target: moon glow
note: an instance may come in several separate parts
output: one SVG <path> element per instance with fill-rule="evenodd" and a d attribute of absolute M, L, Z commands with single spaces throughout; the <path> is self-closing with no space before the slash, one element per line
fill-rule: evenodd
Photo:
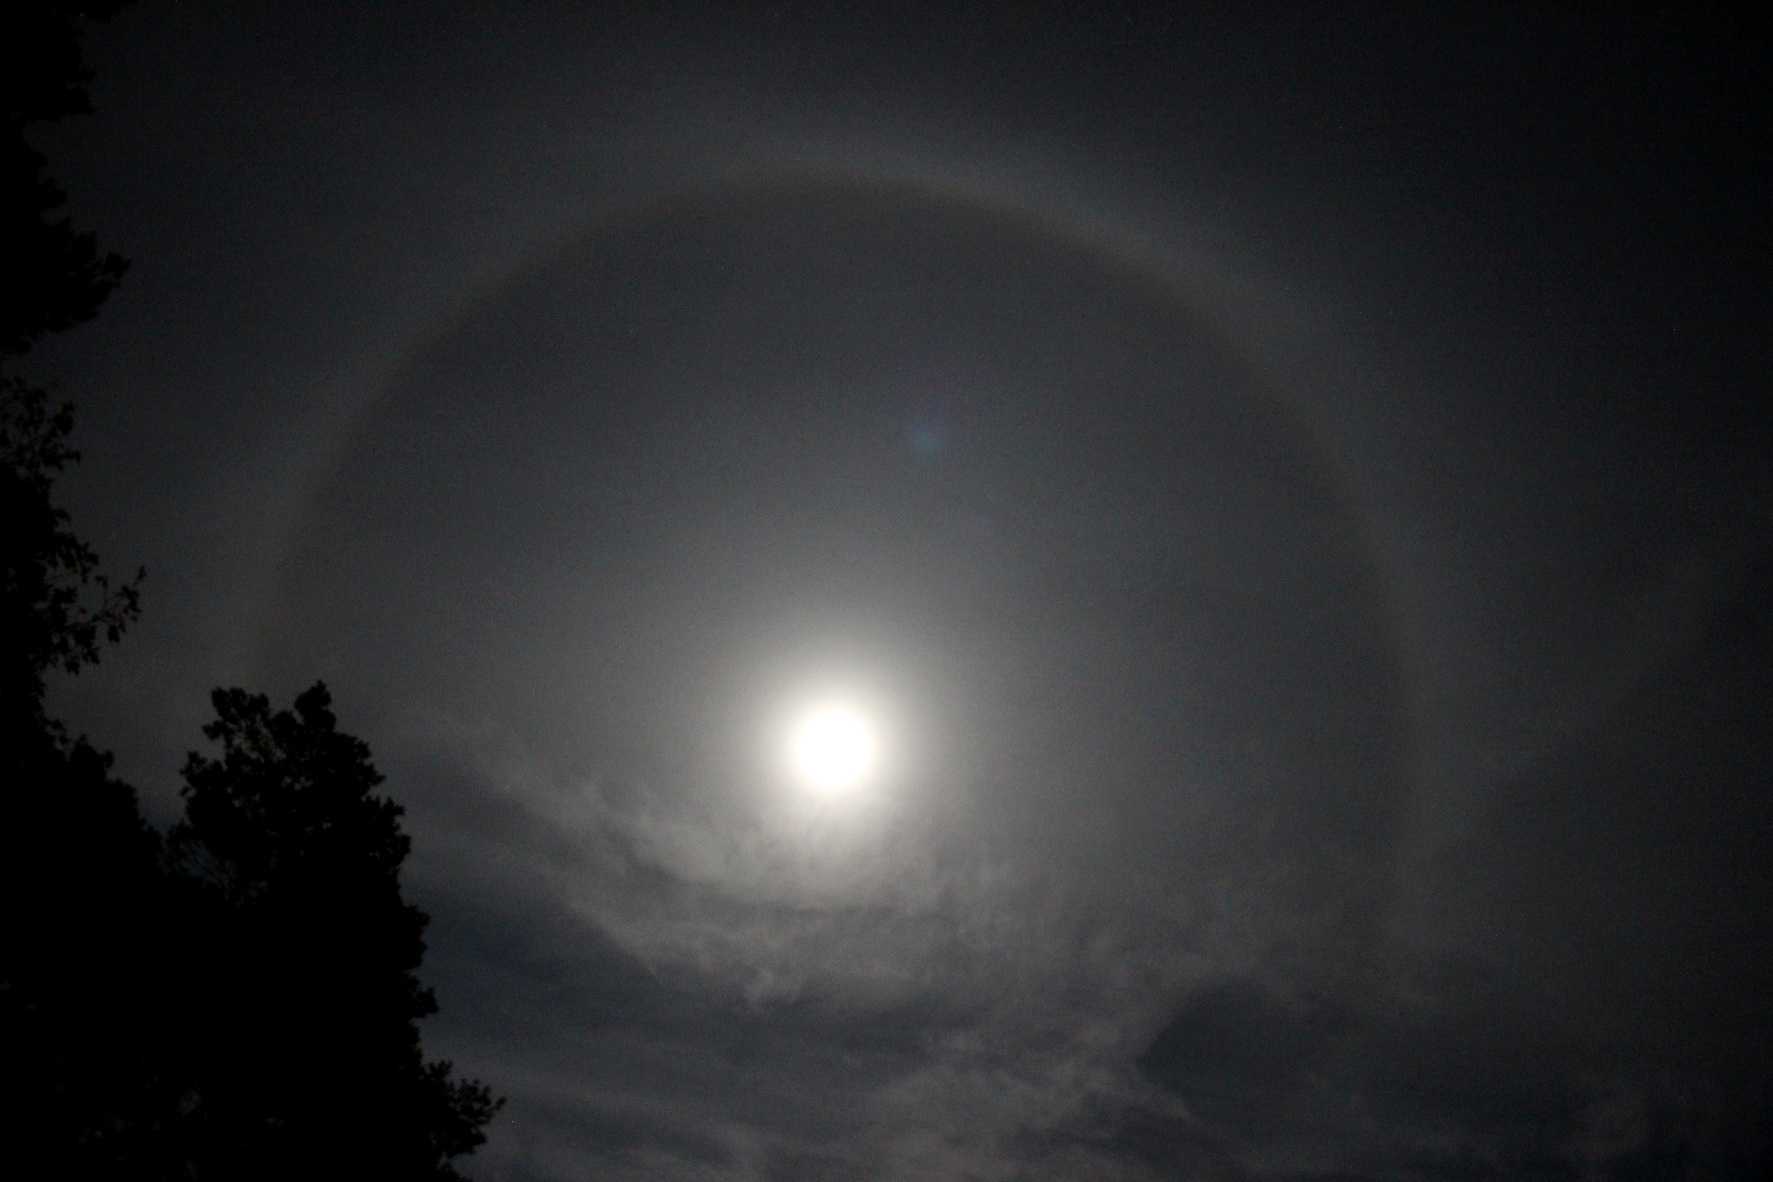
<path fill-rule="evenodd" d="M 796 716 L 789 730 L 787 750 L 788 764 L 797 782 L 818 793 L 835 795 L 851 792 L 866 784 L 875 771 L 879 757 L 879 738 L 872 720 L 858 708 L 842 702 L 824 702 L 810 706 Z"/>

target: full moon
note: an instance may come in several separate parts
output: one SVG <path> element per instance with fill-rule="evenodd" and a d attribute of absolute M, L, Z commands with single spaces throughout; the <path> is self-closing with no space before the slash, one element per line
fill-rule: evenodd
<path fill-rule="evenodd" d="M 808 788 L 830 793 L 850 791 L 864 784 L 874 771 L 878 758 L 878 738 L 872 721 L 862 711 L 844 703 L 823 703 L 808 708 L 796 717 L 790 729 L 788 743 L 788 761 L 795 777 Z"/>

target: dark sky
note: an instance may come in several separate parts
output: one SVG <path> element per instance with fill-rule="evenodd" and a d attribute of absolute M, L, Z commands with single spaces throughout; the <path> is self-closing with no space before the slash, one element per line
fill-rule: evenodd
<path fill-rule="evenodd" d="M 82 221 L 135 266 L 96 322 L 31 355 L 77 401 L 86 462 L 66 487 L 78 528 L 118 568 L 149 567 L 142 625 L 58 699 L 165 819 L 217 682 L 288 695 L 322 677 L 410 812 L 409 893 L 434 916 L 426 974 L 443 1004 L 426 1044 L 511 1098 L 470 1173 L 481 1179 L 1592 1179 L 1748 1176 L 1769 1094 L 1773 512 L 1767 385 L 1772 324 L 1765 43 L 1681 16 L 1584 22 L 1495 6 L 1215 16 L 1114 6 L 829 10 L 785 3 L 727 16 L 653 6 L 139 4 L 90 35 L 96 114 L 39 136 Z M 871 710 L 883 760 L 863 793 L 830 801 L 794 784 L 776 748 L 782 712 L 835 691 Z"/>

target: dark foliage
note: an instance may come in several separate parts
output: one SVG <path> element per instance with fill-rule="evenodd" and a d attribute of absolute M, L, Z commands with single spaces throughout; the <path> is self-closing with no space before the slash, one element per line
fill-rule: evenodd
<path fill-rule="evenodd" d="M 381 781 L 363 742 L 337 730 L 327 690 L 317 684 L 298 697 L 292 711 L 273 711 L 267 698 L 235 689 L 213 694 L 218 719 L 204 730 L 221 748 L 217 757 L 191 754 L 185 769 L 186 816 L 169 837 L 170 865 L 190 891 L 192 995 L 185 1000 L 194 1084 L 189 1100 L 194 1164 L 200 1177 L 305 1177 L 344 1162 L 372 1177 L 454 1178 L 446 1160 L 475 1148 L 498 1105 L 483 1085 L 453 1080 L 449 1063 L 423 1060 L 417 1023 L 437 1007 L 415 974 L 424 953 L 425 914 L 402 898 L 398 873 L 411 844 L 399 827 L 400 806 L 374 792 Z"/>
<path fill-rule="evenodd" d="M 0 374 L 0 502 L 9 535 L 0 572 L 0 618 L 6 623 L 0 646 L 0 735 L 10 750 L 49 725 L 39 709 L 48 670 L 74 672 L 96 660 L 101 642 L 115 642 L 138 611 L 140 578 L 115 588 L 99 570 L 95 553 L 70 530 L 68 516 L 52 502 L 53 481 L 80 456 L 71 446 L 72 410 L 14 373 Z M 0 288 L 0 361 L 16 358 L 47 333 L 64 330 L 93 316 L 126 269 L 123 258 L 98 249 L 91 233 L 77 232 L 62 211 L 66 194 L 45 174 L 46 159 L 26 140 L 29 126 L 89 112 L 88 75 L 80 53 L 81 23 L 88 17 L 108 17 L 120 3 L 27 3 L 7 6 L 0 18 L 0 99 L 5 123 L 0 130 L 0 259 L 5 259 L 6 281 Z"/>
<path fill-rule="evenodd" d="M 57 1163 L 52 1175 L 69 1177 L 170 1176 L 164 1172 L 114 1168 L 146 1164 L 143 1146 L 176 1110 L 178 1083 L 169 1076 L 161 999 L 166 981 L 156 968 L 165 952 L 161 942 L 168 900 L 158 837 L 141 818 L 133 790 L 109 775 L 110 759 L 84 742 L 65 743 L 55 734 L 15 743 L 7 752 L 7 824 L 0 828 L 0 890 L 7 901 L 5 941 L 0 946 L 0 1041 L 6 1063 L 0 1079 L 5 1151 L 12 1160 Z"/>
<path fill-rule="evenodd" d="M 115 643 L 139 613 L 140 570 L 130 582 L 115 586 L 99 569 L 96 553 L 72 531 L 68 514 L 53 502 L 56 476 L 80 457 L 68 442 L 72 426 L 71 408 L 51 405 L 45 392 L 11 377 L 0 379 L 0 502 L 4 509 L 9 537 L 0 558 L 0 617 L 6 625 L 0 651 L 0 712 L 9 744 L 25 743 L 31 733 L 55 728 L 41 712 L 46 676 L 52 669 L 73 673 L 97 660 L 102 643 Z"/>
<path fill-rule="evenodd" d="M 338 731 L 325 688 L 315 685 L 286 712 L 238 689 L 215 693 L 217 757 L 190 756 L 185 818 L 164 841 L 142 817 L 134 790 L 111 775 L 111 759 L 48 715 L 47 677 L 92 665 L 138 615 L 140 578 L 113 585 L 54 498 L 57 478 L 80 457 L 71 445 L 72 409 L 10 372 L 0 376 L 0 770 L 8 813 L 0 828 L 0 890 L 7 903 L 0 952 L 0 1148 L 9 1171 L 82 1179 L 308 1179 L 324 1173 L 392 1179 L 456 1179 L 450 1159 L 474 1151 L 499 1104 L 482 1084 L 453 1079 L 450 1063 L 424 1060 L 417 1024 L 437 1007 L 417 978 L 426 916 L 402 897 L 398 873 L 409 849 L 396 804 L 374 793 L 381 780 L 362 741 Z M 0 362 L 93 315 L 124 269 L 57 213 L 64 199 L 24 137 L 27 124 L 87 110 L 78 21 L 118 5 L 11 5 L 0 18 L 0 87 L 6 123 L 0 151 L 0 254 L 8 268 L 0 310 Z"/>
<path fill-rule="evenodd" d="M 100 251 L 92 234 L 75 230 L 65 212 L 66 194 L 45 172 L 46 158 L 26 140 L 28 125 L 89 112 L 88 75 L 80 56 L 81 20 L 107 17 L 123 6 L 119 3 L 27 3 L 8 5 L 0 21 L 0 94 L 3 98 L 5 123 L 0 150 L 0 258 L 6 259 L 7 281 L 0 289 L 0 357 L 21 354 L 45 334 L 64 330 L 92 317 L 123 275 L 127 264 L 118 254 Z"/>
<path fill-rule="evenodd" d="M 80 1178 L 292 1178 L 342 1168 L 386 1178 L 453 1179 L 449 1159 L 474 1151 L 498 1105 L 483 1085 L 453 1079 L 449 1063 L 424 1060 L 417 1023 L 437 1007 L 417 978 L 426 916 L 402 897 L 398 874 L 410 846 L 363 741 L 338 731 L 325 688 L 315 685 L 287 712 L 239 689 L 215 693 L 217 720 L 205 729 L 220 754 L 187 761 L 186 816 L 164 843 L 141 816 L 134 791 L 110 775 L 110 757 L 69 736 L 43 706 L 48 673 L 88 666 L 138 612 L 136 584 L 112 588 L 54 500 L 55 477 L 78 457 L 68 444 L 71 416 L 24 383 L 8 382 L 0 425 L 0 494 L 13 527 L 0 548 L 0 623 L 4 628 L 4 766 L 10 816 L 0 831 L 0 887 L 9 903 L 8 939 L 0 947 L 0 1043 L 7 1055 L 0 1096 L 12 1150 L 26 1160 L 55 1161 Z"/>
<path fill-rule="evenodd" d="M 104 1176 L 122 1141 L 163 1125 L 169 1098 L 152 973 L 154 935 L 165 901 L 160 839 L 141 817 L 134 791 L 110 775 L 111 759 L 82 739 L 73 741 L 45 709 L 46 676 L 53 670 L 73 673 L 92 663 L 139 613 L 139 579 L 113 587 L 53 496 L 56 479 L 80 457 L 70 444 L 73 412 L 38 387 L 11 373 L 0 376 L 0 715 L 0 790 L 5 793 L 6 819 L 0 826 L 0 891 L 6 901 L 4 940 L 0 945 L 0 1099 L 9 1159 L 54 1164 L 53 1173 L 73 1177 Z M 54 215 L 64 200 L 25 138 L 27 125 L 87 110 L 75 5 L 21 5 L 0 16 L 0 83 L 5 123 L 0 144 L 0 257 L 6 260 L 6 280 L 0 300 L 0 362 L 18 355 L 43 335 L 91 317 L 122 272 L 122 262 Z"/>
<path fill-rule="evenodd" d="M 217 720 L 204 729 L 220 751 L 188 758 L 185 816 L 163 842 L 141 818 L 133 791 L 110 776 L 108 756 L 52 734 L 10 755 L 18 804 L 0 846 L 0 879 L 14 918 L 0 956 L 0 1042 L 9 1054 L 0 1090 L 9 1151 L 25 1160 L 54 1161 L 78 1178 L 293 1179 L 342 1170 L 352 1176 L 422 1180 L 459 1178 L 449 1161 L 476 1149 L 500 1104 L 479 1082 L 456 1079 L 448 1062 L 424 1059 L 418 1022 L 437 1008 L 418 978 L 426 916 L 403 897 L 398 875 L 409 848 L 398 805 L 374 792 L 381 781 L 364 742 L 338 730 L 325 688 L 316 684 L 286 712 L 238 689 L 215 692 Z"/>

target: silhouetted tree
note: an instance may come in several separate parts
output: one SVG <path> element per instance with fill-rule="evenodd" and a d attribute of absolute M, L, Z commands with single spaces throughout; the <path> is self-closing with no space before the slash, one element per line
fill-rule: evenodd
<path fill-rule="evenodd" d="M 0 19 L 0 95 L 5 123 L 0 148 L 0 255 L 9 273 L 0 291 L 0 356 L 21 354 L 46 333 L 60 331 L 91 317 L 125 272 L 127 263 L 115 253 L 101 252 L 91 234 L 75 230 L 62 210 L 67 195 L 44 171 L 47 161 L 25 138 L 28 126 L 91 111 L 86 86 L 90 78 L 80 52 L 81 21 L 109 16 L 124 5 L 117 2 L 48 2 L 25 0 L 6 5 Z"/>
<path fill-rule="evenodd" d="M 167 1071 L 170 1049 L 162 1026 L 160 944 L 169 898 L 159 860 L 160 839 L 141 817 L 133 790 L 110 775 L 110 758 L 81 740 L 64 746 L 46 741 L 9 754 L 5 821 L 0 824 L 0 893 L 6 901 L 0 972 L 0 1152 L 15 1162 L 54 1163 L 54 1176 L 93 1178 L 164 1176 L 143 1172 L 144 1141 L 176 1114 L 179 1086 Z"/>
<path fill-rule="evenodd" d="M 138 610 L 138 582 L 112 586 L 54 498 L 56 479 L 80 457 L 71 445 L 72 411 L 11 370 L 0 375 L 0 732 L 0 896 L 6 900 L 0 968 L 0 1114 L 7 1126 L 2 1151 L 10 1162 L 50 1163 L 61 1177 L 106 1177 L 125 1140 L 160 1124 L 168 1109 L 152 987 L 140 984 L 164 900 L 159 838 L 141 817 L 134 791 L 110 775 L 111 757 L 67 733 L 46 711 L 44 698 L 49 671 L 75 672 L 97 660 L 102 644 L 116 641 Z M 0 256 L 6 272 L 0 303 L 0 364 L 9 364 L 40 338 L 92 316 L 124 267 L 58 214 L 64 195 L 43 173 L 44 159 L 25 140 L 28 125 L 86 110 L 76 5 L 21 4 L 0 13 Z"/>
<path fill-rule="evenodd" d="M 296 698 L 293 710 L 273 711 L 267 698 L 231 688 L 212 695 L 218 718 L 204 732 L 221 749 L 215 757 L 192 753 L 185 766 L 185 819 L 169 834 L 170 863 L 195 891 L 184 957 L 199 970 L 184 1005 L 195 1084 L 191 1099 L 193 1173 L 198 1177 L 308 1177 L 327 1169 L 386 1179 L 454 1178 L 449 1159 L 473 1151 L 499 1104 L 482 1084 L 452 1080 L 450 1063 L 424 1060 L 417 1023 L 436 1010 L 435 998 L 418 980 L 426 916 L 403 897 L 398 875 L 411 844 L 400 828 L 401 807 L 375 791 L 382 780 L 363 741 L 338 730 L 325 686 L 317 684 Z"/>
<path fill-rule="evenodd" d="M 43 700 L 50 671 L 75 672 L 98 659 L 102 644 L 116 641 L 138 610 L 137 583 L 112 587 L 54 499 L 55 480 L 78 457 L 68 443 L 72 414 L 23 381 L 7 377 L 0 391 L 0 514 L 7 523 L 0 559 L 0 769 L 6 812 L 0 824 L 0 894 L 6 901 L 5 937 L 0 949 L 0 1111 L 16 1130 L 5 1152 L 57 1161 L 70 1176 L 103 1177 L 128 1140 L 162 1123 L 176 1098 L 167 1091 L 151 976 L 141 969 L 154 961 L 153 934 L 168 902 L 158 837 L 142 818 L 134 790 L 111 775 L 111 758 L 49 717 Z"/>
<path fill-rule="evenodd" d="M 72 411 L 9 367 L 38 340 L 93 316 L 125 268 L 60 214 L 65 198 L 25 135 L 30 124 L 88 110 L 78 24 L 120 4 L 28 3 L 0 5 L 0 266 L 0 523 L 0 899 L 0 1173 L 83 1179 L 310 1179 L 324 1172 L 382 1179 L 454 1179 L 450 1160 L 475 1149 L 499 1104 L 481 1084 L 453 1079 L 450 1064 L 423 1059 L 417 1024 L 436 1004 L 417 978 L 425 916 L 402 898 L 397 874 L 408 850 L 398 806 L 372 792 L 380 781 L 363 742 L 337 731 L 323 686 L 301 695 L 292 714 L 237 690 L 216 693 L 218 759 L 193 755 L 187 765 L 187 814 L 166 842 L 143 820 L 134 790 L 111 775 L 111 759 L 48 715 L 47 676 L 90 666 L 139 614 L 139 579 L 114 586 L 54 498 L 57 478 L 80 457 L 71 445 Z"/>
<path fill-rule="evenodd" d="M 53 482 L 79 456 L 70 443 L 72 408 L 53 402 L 46 391 L 10 370 L 0 376 L 0 512 L 8 531 L 0 583 L 0 735 L 9 750 L 41 733 L 58 732 L 42 712 L 44 676 L 52 668 L 73 672 L 96 660 L 101 640 L 115 641 L 138 610 L 138 580 L 115 588 L 98 570 L 96 555 L 69 528 L 68 516 L 53 503 Z M 121 3 L 24 2 L 0 10 L 0 255 L 7 275 L 0 289 L 0 364 L 9 364 L 44 335 L 71 327 L 95 314 L 127 267 L 122 257 L 99 250 L 91 234 L 77 231 L 61 211 L 67 196 L 45 171 L 47 160 L 26 139 L 30 126 L 91 111 L 80 47 L 81 21 L 111 15 Z"/>
<path fill-rule="evenodd" d="M 115 587 L 100 570 L 95 552 L 73 532 L 68 514 L 54 502 L 54 483 L 62 471 L 80 458 L 69 442 L 73 416 L 69 406 L 52 406 L 45 392 L 11 376 L 0 378 L 0 506 L 7 522 L 8 539 L 0 558 L 0 622 L 5 626 L 0 651 L 0 711 L 9 748 L 61 734 L 44 712 L 45 677 L 52 669 L 73 673 L 97 660 L 102 642 L 117 642 L 126 626 L 139 615 L 140 571 L 132 581 Z"/>

